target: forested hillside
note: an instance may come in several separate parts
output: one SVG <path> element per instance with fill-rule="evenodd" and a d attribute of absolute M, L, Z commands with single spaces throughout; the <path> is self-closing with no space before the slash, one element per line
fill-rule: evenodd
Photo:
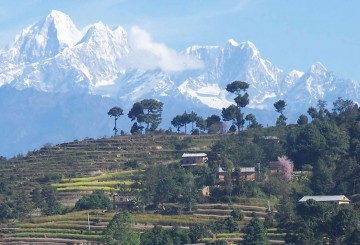
<path fill-rule="evenodd" d="M 145 244 L 187 244 L 200 242 L 210 244 L 274 244 L 278 243 L 297 244 L 356 244 L 360 238 L 359 216 L 360 186 L 360 109 L 354 102 L 338 98 L 330 110 L 323 100 L 314 108 L 310 108 L 300 116 L 297 124 L 286 124 L 286 101 L 279 101 L 274 104 L 274 113 L 279 112 L 275 127 L 265 127 L 257 123 L 254 115 L 243 116 L 241 109 L 247 105 L 246 85 L 238 90 L 230 88 L 238 98 L 237 104 L 222 111 L 222 119 L 233 123 L 228 133 L 219 115 L 213 115 L 202 121 L 204 127 L 198 127 L 198 117 L 191 118 L 192 113 L 184 113 L 173 120 L 174 132 L 156 129 L 156 121 L 147 123 L 134 117 L 137 123 L 133 128 L 134 135 L 119 135 L 109 138 L 84 140 L 55 145 L 48 144 L 38 150 L 9 159 L 2 158 L 0 165 L 0 179 L 1 201 L 0 205 L 1 233 L 0 243 L 4 244 L 20 242 L 42 244 L 47 242 L 62 243 Z M 310 201 L 299 203 L 302 196 L 344 195 L 350 199 L 350 205 Z M 202 164 L 186 167 L 181 160 L 183 154 L 205 153 L 208 158 Z M 244 178 L 244 171 L 249 171 L 253 174 Z M 110 116 L 120 115 L 119 110 L 115 110 Z M 273 166 L 280 166 L 274 173 Z M 115 124 L 114 133 L 119 133 Z M 192 135 L 184 134 L 191 131 Z"/>

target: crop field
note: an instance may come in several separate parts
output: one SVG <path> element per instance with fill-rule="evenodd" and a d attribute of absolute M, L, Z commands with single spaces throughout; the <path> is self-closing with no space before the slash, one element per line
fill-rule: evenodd
<path fill-rule="evenodd" d="M 94 191 L 98 190 L 102 190 L 108 193 L 112 193 L 117 192 L 120 186 L 129 186 L 134 183 L 134 180 L 140 178 L 143 172 L 142 170 L 123 170 L 121 171 L 109 172 L 91 176 L 87 176 L 74 178 L 63 178 L 54 183 L 51 184 L 59 193 L 60 200 L 64 205 L 69 206 L 73 206 L 78 199 L 80 199 L 83 194 L 88 194 Z"/>
<path fill-rule="evenodd" d="M 130 179 L 135 176 L 138 176 L 141 172 L 141 170 L 125 170 L 123 171 L 111 172 L 98 175 L 85 177 L 77 178 L 62 178 L 59 183 L 70 183 L 87 182 L 113 180 L 123 180 Z"/>
<path fill-rule="evenodd" d="M 103 174 L 95 176 L 89 176 L 78 178 L 64 178 L 59 181 L 59 183 L 50 184 L 54 187 L 59 191 L 74 190 L 85 190 L 89 191 L 94 190 L 103 190 L 107 191 L 114 190 L 120 185 L 132 185 L 134 176 L 139 176 L 141 172 L 139 171 L 118 171 L 120 172 L 115 172 Z"/>

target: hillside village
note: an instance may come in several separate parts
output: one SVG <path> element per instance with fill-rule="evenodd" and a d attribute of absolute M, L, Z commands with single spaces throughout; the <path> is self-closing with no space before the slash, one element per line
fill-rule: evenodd
<path fill-rule="evenodd" d="M 360 236 L 359 218 L 360 184 L 360 168 L 359 139 L 360 110 L 355 103 L 338 98 L 331 112 L 321 106 L 307 110 L 312 122 L 304 121 L 304 115 L 300 116 L 297 124 L 286 125 L 285 111 L 275 107 L 280 115 L 275 127 L 260 127 L 250 123 L 246 129 L 224 132 L 188 134 L 161 130 L 152 130 L 145 134 L 137 133 L 133 135 L 116 135 L 110 138 L 88 139 L 55 145 L 47 144 L 41 148 L 9 159 L 1 158 L 0 167 L 0 220 L 0 244 L 226 244 L 356 244 Z"/>
<path fill-rule="evenodd" d="M 272 244 L 307 245 L 360 245 L 360 130 L 359 37 L 355 24 L 360 22 L 360 1 L 311 1 L 247 1 L 243 0 L 227 1 L 126 1 L 16 1 L 2 1 L 0 8 L 0 115 L 0 245 L 268 245 Z M 65 11 L 74 16 L 74 20 Z"/>

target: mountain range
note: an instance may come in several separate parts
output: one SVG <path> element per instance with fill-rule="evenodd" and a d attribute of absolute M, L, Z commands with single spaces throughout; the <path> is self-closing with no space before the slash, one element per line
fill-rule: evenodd
<path fill-rule="evenodd" d="M 245 81 L 251 85 L 248 90 L 250 101 L 247 111 L 255 114 L 259 122 L 266 124 L 274 124 L 277 116 L 273 106 L 274 102 L 283 98 L 287 104 L 285 114 L 292 123 L 311 106 L 316 105 L 318 100 L 324 100 L 331 103 L 340 97 L 357 101 L 360 97 L 360 84 L 353 80 L 339 78 L 318 62 L 310 66 L 309 70 L 304 72 L 296 70 L 286 72 L 261 56 L 260 52 L 252 42 L 248 41 L 238 43 L 231 38 L 221 46 L 192 46 L 181 52 L 170 49 L 163 44 L 152 41 L 150 35 L 136 26 L 127 31 L 120 26 L 112 28 L 101 22 L 89 25 L 82 30 L 78 29 L 69 16 L 59 11 L 53 10 L 48 16 L 24 29 L 9 46 L 0 51 L 0 95 L 1 129 L 0 155 L 10 156 L 40 147 L 46 143 L 54 143 L 87 137 L 110 136 L 113 122 L 107 115 L 107 111 L 113 106 L 118 105 L 124 109 L 125 114 L 120 120 L 120 127 L 128 132 L 131 124 L 126 115 L 132 104 L 145 98 L 153 98 L 164 102 L 163 122 L 162 127 L 169 128 L 171 119 L 176 115 L 186 111 L 194 111 L 201 115 L 221 114 L 220 109 L 233 103 L 233 95 L 226 92 L 225 86 L 235 80 Z"/>

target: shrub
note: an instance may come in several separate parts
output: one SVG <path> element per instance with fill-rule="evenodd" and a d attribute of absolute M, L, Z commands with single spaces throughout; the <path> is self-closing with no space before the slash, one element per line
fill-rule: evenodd
<path fill-rule="evenodd" d="M 97 190 L 90 195 L 83 196 L 80 200 L 76 202 L 74 209 L 77 210 L 97 209 L 110 209 L 112 208 L 112 204 L 110 200 L 104 193 L 105 192 L 101 190 Z"/>
<path fill-rule="evenodd" d="M 129 160 L 124 164 L 126 168 L 134 169 L 138 169 L 140 166 L 140 165 L 137 160 Z"/>
<path fill-rule="evenodd" d="M 240 209 L 236 208 L 232 210 L 231 215 L 232 216 L 234 220 L 236 220 L 240 221 L 244 219 L 244 215 L 241 211 Z"/>

